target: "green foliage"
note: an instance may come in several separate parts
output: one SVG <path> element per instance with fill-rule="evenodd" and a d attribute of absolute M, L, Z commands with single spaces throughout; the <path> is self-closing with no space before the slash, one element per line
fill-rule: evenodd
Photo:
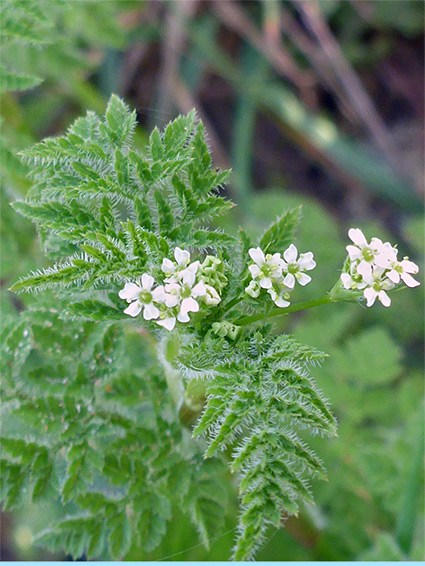
<path fill-rule="evenodd" d="M 211 221 L 233 205 L 216 193 L 229 174 L 212 168 L 204 130 L 193 112 L 172 121 L 162 134 L 155 128 L 143 153 L 131 149 L 135 116 L 119 98 L 112 96 L 103 119 L 91 112 L 76 121 L 62 138 L 50 138 L 21 153 L 31 171 L 32 185 L 25 200 L 13 203 L 16 211 L 36 222 L 46 253 L 57 263 L 16 282 L 14 291 L 53 290 L 47 301 L 55 303 L 55 308 L 31 309 L 6 326 L 4 337 L 5 395 L 9 426 L 4 430 L 6 449 L 4 499 L 7 507 L 16 507 L 24 501 L 57 496 L 73 510 L 58 524 L 41 533 L 37 540 L 52 550 L 62 549 L 76 557 L 85 552 L 90 557 L 124 558 L 134 547 L 150 553 L 161 542 L 175 508 L 189 515 L 206 549 L 222 524 L 228 496 L 223 483 L 223 452 L 232 447 L 231 470 L 237 474 L 242 507 L 234 555 L 236 559 L 252 558 L 264 539 L 268 526 L 280 527 L 283 516 L 297 514 L 301 502 L 312 501 L 307 476 L 325 477 L 323 465 L 300 437 L 304 433 L 335 435 L 335 420 L 311 377 L 307 366 L 323 361 L 324 355 L 285 336 L 273 337 L 269 325 L 254 331 L 239 330 L 233 323 L 247 307 L 231 308 L 244 297 L 247 253 L 252 241 L 241 231 L 239 240 L 211 228 Z M 208 255 L 201 267 L 223 293 L 221 305 L 173 334 L 169 342 L 147 322 L 147 340 L 125 328 L 121 321 L 127 319 L 117 293 L 125 281 L 135 281 L 144 271 L 160 278 L 162 259 L 170 256 L 177 245 L 202 254 L 211 250 L 222 257 L 222 262 Z M 184 401 L 181 389 L 195 378 L 204 384 L 186 407 L 205 407 L 193 432 L 207 435 L 206 461 L 202 461 L 203 443 L 191 439 L 176 410 Z M 281 251 L 292 241 L 300 210 L 288 210 L 265 233 L 260 244 L 271 251 Z M 213 334 L 218 325 L 227 331 Z"/>
<path fill-rule="evenodd" d="M 180 422 L 168 394 L 165 380 L 146 341 L 136 334 L 126 337 L 121 328 L 115 325 L 75 324 L 61 321 L 55 311 L 28 311 L 20 317 L 18 326 L 13 318 L 5 327 L 2 336 L 4 373 L 2 421 L 2 495 L 6 510 L 27 502 L 59 497 L 64 503 L 72 502 L 76 511 L 39 535 L 37 541 L 52 550 L 62 550 L 78 558 L 85 552 L 89 558 L 108 555 L 115 559 L 124 558 L 133 543 L 149 552 L 160 543 L 175 505 L 187 514 L 199 530 L 202 541 L 207 547 L 211 537 L 222 524 L 227 491 L 223 481 L 224 465 L 219 459 L 203 462 L 200 448 Z M 144 359 L 140 359 L 140 348 L 144 353 Z"/>
<path fill-rule="evenodd" d="M 205 455 L 210 457 L 233 445 L 231 470 L 238 474 L 242 509 L 234 555 L 235 560 L 251 559 L 263 540 L 269 524 L 279 528 L 283 515 L 297 514 L 301 502 L 312 502 L 312 495 L 305 476 L 325 477 L 325 472 L 322 463 L 297 435 L 296 431 L 307 429 L 314 434 L 335 435 L 335 421 L 325 401 L 316 388 L 308 371 L 308 365 L 323 361 L 324 355 L 299 344 L 286 335 L 271 338 L 267 326 L 260 331 L 248 333 L 232 348 L 225 339 L 213 338 L 207 339 L 200 345 L 191 340 L 180 352 L 177 365 L 187 379 L 207 379 L 206 388 L 207 400 L 204 411 L 194 431 L 195 435 L 208 433 L 208 447 Z"/>
<path fill-rule="evenodd" d="M 284 249 L 289 246 L 289 244 L 293 242 L 296 229 L 300 220 L 301 208 L 288 211 L 280 218 L 265 232 L 260 241 L 260 247 L 265 253 L 270 249 Z"/>
<path fill-rule="evenodd" d="M 121 100 L 112 96 L 103 120 L 91 112 L 76 121 L 65 137 L 48 139 L 23 152 L 24 159 L 32 169 L 33 185 L 25 201 L 13 203 L 16 210 L 37 224 L 47 252 L 60 262 L 43 271 L 39 271 L 15 284 L 12 290 L 19 291 L 83 285 L 85 289 L 94 289 L 139 276 L 143 270 L 151 270 L 175 245 L 194 246 L 201 249 L 219 249 L 232 242 L 231 237 L 208 228 L 212 219 L 229 209 L 230 203 L 213 193 L 227 177 L 227 172 L 212 171 L 202 125 L 197 123 L 193 112 L 170 123 L 162 136 L 154 129 L 145 155 L 129 150 L 135 123 L 135 112 L 130 112 Z M 99 321 L 100 310 L 95 308 L 96 317 Z"/>
<path fill-rule="evenodd" d="M 5 0 L 1 5 L 0 32 L 1 42 L 1 46 L 7 46 L 11 44 L 33 45 L 42 46 L 49 42 L 49 36 L 52 32 L 53 20 L 47 9 L 47 3 L 39 2 L 35 0 L 27 0 L 23 2 L 18 0 Z M 0 66 L 0 92 L 11 90 L 25 90 L 36 86 L 41 82 L 40 78 L 23 74 L 15 71 L 9 70 L 3 65 Z M 60 2 L 54 0 L 51 4 L 51 9 L 50 14 L 54 14 Z"/>
<path fill-rule="evenodd" d="M 33 162 L 23 163 L 16 154 L 47 134 L 61 132 L 74 116 L 89 107 L 102 114 L 110 91 L 126 92 L 152 120 L 161 105 L 157 78 L 150 73 L 147 86 L 139 81 L 167 34 L 163 31 L 173 17 L 157 18 L 151 5 L 134 0 L 91 1 L 41 0 L 4 0 L 0 3 L 2 130 L 0 142 L 2 186 L 0 207 L 2 279 L 0 293 L 2 320 L 2 429 L 1 500 L 13 510 L 13 533 L 5 533 L 29 559 L 46 559 L 29 544 L 21 545 L 23 525 L 40 534 L 34 540 L 56 551 L 98 558 L 228 560 L 237 513 L 236 486 L 243 500 L 242 517 L 259 502 L 254 485 L 255 503 L 249 502 L 253 463 L 238 467 L 237 458 L 252 438 L 256 457 L 279 469 L 279 439 L 319 453 L 330 475 L 329 482 L 311 482 L 317 505 L 313 508 L 301 486 L 294 503 L 284 497 L 294 489 L 287 483 L 260 497 L 273 499 L 270 508 L 262 510 L 255 527 L 265 540 L 259 560 L 423 560 L 423 449 L 420 445 L 423 409 L 423 299 L 419 291 L 394 294 L 392 309 L 324 309 L 276 319 L 276 328 L 263 332 L 265 350 L 276 331 L 289 332 L 329 353 L 330 359 L 314 368 L 315 379 L 331 402 L 339 424 L 339 437 L 325 442 L 300 429 L 300 420 L 278 411 L 283 425 L 272 439 L 265 422 L 265 408 L 241 429 L 229 427 L 229 444 L 216 449 L 220 457 L 201 458 L 216 437 L 215 424 L 196 442 L 190 438 L 191 429 L 209 406 L 218 428 L 222 424 L 215 403 L 228 410 L 247 404 L 241 384 L 268 400 L 263 373 L 272 371 L 260 354 L 254 371 L 255 354 L 244 349 L 253 336 L 232 323 L 259 308 L 253 301 L 238 303 L 245 286 L 249 248 L 260 244 L 261 234 L 269 233 L 270 251 L 283 251 L 276 236 L 293 241 L 285 219 L 268 230 L 275 217 L 295 218 L 298 205 L 303 202 L 303 222 L 296 236 L 298 250 L 313 250 L 318 265 L 313 284 L 295 291 L 301 301 L 315 298 L 332 286 L 343 261 L 346 229 L 335 219 L 374 216 L 382 198 L 397 203 L 397 210 L 385 209 L 386 227 L 395 226 L 401 249 L 417 258 L 423 256 L 423 218 L 406 216 L 406 210 L 417 214 L 421 204 L 406 184 L 365 147 L 341 134 L 354 131 L 345 118 L 351 114 L 350 104 L 341 106 L 344 116 L 322 103 L 321 91 L 329 87 L 285 31 L 285 47 L 313 85 L 312 96 L 320 94 L 314 117 L 298 95 L 267 79 L 272 62 L 245 38 L 224 45 L 216 32 L 232 23 L 218 20 L 215 8 L 203 10 L 185 24 L 186 41 L 179 79 L 186 90 L 201 93 L 197 103 L 213 117 L 219 151 L 223 121 L 213 111 L 214 101 L 199 90 L 201 78 L 210 71 L 223 77 L 237 117 L 225 130 L 233 140 L 234 175 L 230 192 L 240 206 L 230 220 L 214 217 L 234 235 L 244 222 L 237 241 L 221 232 L 214 233 L 206 215 L 225 208 L 214 192 L 202 201 L 185 179 L 189 177 L 188 159 L 164 181 L 152 163 L 165 161 L 163 133 L 156 131 L 144 152 L 135 151 L 133 141 L 121 144 L 134 118 L 118 103 L 109 118 L 98 118 L 106 127 L 92 146 L 87 141 L 95 132 L 66 137 L 79 155 L 55 164 L 62 180 L 52 179 L 48 197 L 39 202 L 36 190 L 24 202 Z M 156 361 L 158 328 L 126 321 L 117 292 L 126 279 L 121 265 L 134 260 L 132 278 L 145 270 L 158 274 L 161 259 L 179 242 L 199 252 L 216 238 L 216 249 L 229 283 L 223 290 L 222 302 L 188 330 L 180 327 L 170 364 Z M 400 39 L 411 58 L 423 27 L 423 9 L 416 0 L 376 2 L 366 14 L 344 1 L 321 2 L 320 9 L 346 57 L 367 79 L 374 65 L 398 50 Z M 336 206 L 332 213 L 298 193 L 283 191 L 291 172 L 258 147 L 254 125 L 262 133 L 265 122 L 257 110 L 266 110 L 267 122 L 326 173 L 336 173 L 337 186 L 331 180 L 325 191 Z M 68 262 L 89 273 L 43 293 L 14 295 L 6 289 L 23 274 Z M 282 9 L 282 16 L 294 14 L 292 5 L 258 2 L 241 8 L 241 14 L 267 27 Z M 171 400 L 174 388 L 168 368 L 178 367 L 187 375 L 178 386 L 183 404 L 178 416 Z M 226 384 L 225 396 L 214 399 L 215 371 L 232 359 L 232 372 L 218 378 Z M 310 475 L 285 451 L 284 463 L 305 485 Z M 276 182 L 276 191 L 250 192 L 259 171 L 262 180 Z M 394 241 L 376 221 L 360 225 L 372 234 Z M 349 171 L 356 180 L 348 197 L 339 185 Z M 171 145 L 186 135 L 179 121 L 170 134 Z M 31 221 L 34 217 L 48 260 L 40 253 Z M 104 423 L 110 434 L 102 439 L 88 425 Z M 238 545 L 247 547 L 247 527 L 240 521 Z M 133 140 L 138 151 L 148 136 L 139 129 Z M 195 160 L 210 162 L 204 141 Z M 186 222 L 191 225 L 178 241 L 173 232 Z M 322 199 L 323 184 L 313 182 L 311 191 Z M 110 276 L 105 258 L 119 270 L 116 279 Z M 284 379 L 276 385 L 280 395 L 289 393 Z M 134 78 L 127 62 L 140 58 Z M 105 391 L 96 391 L 92 377 L 105 383 Z M 225 460 L 235 469 L 233 481 L 226 473 Z M 117 333 L 109 349 L 103 337 Z M 145 56 L 136 46 L 141 41 L 149 47 Z M 372 209 L 368 197 L 374 192 L 379 196 Z M 236 382 L 241 404 L 231 396 Z M 33 89 L 24 96 L 7 91 Z M 266 149 L 279 147 L 275 135 Z M 301 503 L 298 516 L 285 519 Z M 219 173 L 218 185 L 225 181 L 227 172 Z M 23 215 L 19 217 L 9 205 L 10 200 Z M 98 160 L 106 164 L 106 172 L 98 170 Z M 282 510 L 279 532 L 276 507 Z M 401 157 L 410 163 L 411 149 Z M 74 178 L 86 178 L 85 189 Z M 224 515 L 228 532 L 221 534 Z M 265 436 L 254 436 L 259 425 Z M 275 479 L 261 469 L 262 478 Z M 100 365 L 102 355 L 111 360 Z"/>
<path fill-rule="evenodd" d="M 296 321 L 283 317 L 279 321 L 279 331 L 292 331 L 303 343 L 311 344 L 328 353 L 329 357 L 323 367 L 316 367 L 315 376 L 326 396 L 331 399 L 333 410 L 338 419 L 338 438 L 326 443 L 312 441 L 312 447 L 318 450 L 329 473 L 329 482 L 314 485 L 316 507 L 307 507 L 301 512 L 299 521 L 293 528 L 306 533 L 314 543 L 307 549 L 289 536 L 275 536 L 276 552 L 284 545 L 287 555 L 302 560 L 353 560 L 366 558 L 366 553 L 379 543 L 380 532 L 384 530 L 395 541 L 411 485 L 410 472 L 417 450 L 417 437 L 420 432 L 423 392 L 422 350 L 415 344 L 423 341 L 423 307 L 421 293 L 395 293 L 391 309 L 361 309 L 347 304 L 342 307 L 334 306 L 331 315 L 325 307 L 308 311 Z M 311 249 L 319 266 L 327 266 L 313 284 L 302 289 L 302 298 L 313 298 L 331 287 L 344 258 L 345 239 L 334 218 L 314 201 L 303 199 L 303 220 L 297 233 L 298 250 Z M 276 215 L 300 202 L 298 197 L 269 190 L 252 198 L 247 230 L 254 239 Z M 410 532 L 413 536 L 410 560 L 423 559 L 422 517 L 423 493 L 420 487 L 410 511 Z M 418 217 L 405 220 L 404 231 L 405 240 L 419 259 L 423 240 L 423 218 Z M 362 227 L 386 241 L 391 237 L 380 226 L 362 223 Z M 393 555 L 388 545 L 382 545 L 381 560 L 391 560 Z M 259 560 L 273 553 L 269 546 L 269 554 L 259 554 Z M 418 482 L 423 486 L 423 474 Z"/>
<path fill-rule="evenodd" d="M 125 36 L 116 19 L 117 9 L 120 3 L 112 2 L 102 4 L 85 0 L 72 5 L 64 0 L 3 0 L 0 7 L 1 13 L 0 23 L 1 51 L 0 81 L 1 91 L 25 90 L 37 86 L 43 79 L 63 72 L 64 65 L 69 75 L 73 69 L 89 67 L 82 56 L 81 46 L 87 42 L 118 47 L 123 45 Z M 69 76 L 62 79 L 69 82 Z"/>

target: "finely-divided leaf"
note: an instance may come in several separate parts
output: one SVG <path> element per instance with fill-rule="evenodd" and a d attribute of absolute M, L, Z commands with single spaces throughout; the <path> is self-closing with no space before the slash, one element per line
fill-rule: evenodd
<path fill-rule="evenodd" d="M 269 253 L 282 252 L 293 242 L 296 229 L 299 223 L 301 216 L 301 207 L 295 209 L 289 210 L 266 230 L 261 239 L 259 245 L 262 250 Z"/>
<path fill-rule="evenodd" d="M 178 117 L 167 126 L 163 134 L 157 128 L 152 132 L 146 151 L 142 154 L 130 149 L 136 116 L 121 99 L 112 95 L 103 118 L 90 111 L 84 118 L 78 118 L 63 137 L 49 138 L 22 152 L 23 160 L 31 167 L 33 184 L 25 201 L 14 204 L 16 210 L 36 222 L 48 250 L 53 253 L 56 264 L 22 279 L 11 288 L 17 292 L 53 288 L 57 289 L 81 287 L 94 293 L 100 288 L 118 292 L 119 286 L 140 276 L 148 265 L 151 270 L 160 269 L 164 257 L 177 246 L 190 246 L 201 251 L 223 249 L 234 244 L 234 238 L 210 228 L 211 220 L 227 212 L 232 204 L 214 193 L 227 175 L 212 168 L 204 131 L 194 112 Z M 100 320 L 99 305 L 95 303 L 92 320 Z"/>
<path fill-rule="evenodd" d="M 300 438 L 296 431 L 308 430 L 313 434 L 335 435 L 336 423 L 323 397 L 315 386 L 307 365 L 323 358 L 323 354 L 301 345 L 288 336 L 269 337 L 264 329 L 248 333 L 230 350 L 224 349 L 220 343 L 210 340 L 210 357 L 205 350 L 208 341 L 201 346 L 192 343 L 183 349 L 178 359 L 179 366 L 187 375 L 205 378 L 207 401 L 203 412 L 194 430 L 194 435 L 207 434 L 207 456 L 212 456 L 233 446 L 232 470 L 238 474 L 242 508 L 234 555 L 234 560 L 247 560 L 252 558 L 264 538 L 268 525 L 279 527 L 283 516 L 297 513 L 301 502 L 312 502 L 312 494 L 306 480 L 308 476 L 325 477 L 325 470 L 320 460 Z"/>
<path fill-rule="evenodd" d="M 178 506 L 197 527 L 202 541 L 206 546 L 222 524 L 226 503 L 223 475 L 224 464 L 215 460 L 204 462 L 201 448 L 178 419 L 161 369 L 158 365 L 148 339 L 135 332 L 125 335 L 119 325 L 110 323 L 112 306 L 88 299 L 68 305 L 56 304 L 58 312 L 54 313 L 51 308 L 22 312 L 17 323 L 13 317 L 2 331 L 1 357 L 4 368 L 2 383 L 2 457 L 1 462 L 2 500 L 6 509 L 16 508 L 33 501 L 61 500 L 73 506 L 75 514 L 59 521 L 35 537 L 35 542 L 56 552 L 66 552 L 76 559 L 84 554 L 93 559 L 108 556 L 118 560 L 124 558 L 132 545 L 149 552 L 160 544 L 167 530 L 179 485 Z M 102 319 L 101 322 L 83 322 L 85 318 Z"/>

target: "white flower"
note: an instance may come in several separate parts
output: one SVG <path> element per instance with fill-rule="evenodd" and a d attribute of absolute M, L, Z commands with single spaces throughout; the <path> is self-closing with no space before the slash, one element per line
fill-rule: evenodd
<path fill-rule="evenodd" d="M 126 300 L 131 305 L 124 310 L 125 314 L 135 317 L 140 313 L 143 307 L 143 316 L 145 320 L 150 320 L 158 318 L 159 314 L 159 310 L 153 303 L 154 298 L 152 290 L 154 283 L 154 278 L 147 274 L 143 274 L 141 278 L 141 286 L 134 283 L 126 283 L 123 289 L 119 291 L 119 297 Z"/>
<path fill-rule="evenodd" d="M 273 282 L 273 280 L 281 277 L 283 262 L 279 253 L 265 255 L 261 249 L 258 247 L 256 248 L 251 248 L 248 253 L 254 262 L 255 263 L 249 266 L 249 270 L 253 279 L 259 279 L 259 286 L 265 289 L 271 289 Z"/>
<path fill-rule="evenodd" d="M 300 285 L 304 286 L 311 281 L 311 277 L 304 272 L 314 269 L 316 267 L 316 263 L 313 258 L 314 257 L 312 252 L 308 252 L 300 255 L 297 261 L 298 251 L 294 244 L 291 244 L 283 255 L 285 262 L 283 262 L 283 267 L 284 277 L 283 282 L 285 286 L 291 289 L 295 286 L 295 280 L 297 280 Z"/>
<path fill-rule="evenodd" d="M 367 287 L 364 290 L 363 294 L 367 301 L 367 305 L 368 307 L 372 306 L 377 297 L 384 307 L 389 307 L 391 304 L 391 300 L 386 292 L 394 287 L 394 283 L 384 277 L 383 277 L 385 269 L 377 267 L 373 272 L 371 277 L 366 278 Z"/>
<path fill-rule="evenodd" d="M 204 295 L 200 295 L 200 296 L 204 301 L 207 305 L 216 305 L 221 302 L 221 298 L 215 288 L 210 285 L 205 284 L 205 289 L 206 291 Z"/>
<path fill-rule="evenodd" d="M 396 261 L 392 262 L 390 266 L 390 270 L 386 275 L 393 283 L 397 284 L 400 282 L 400 278 L 408 287 L 415 287 L 421 284 L 413 278 L 410 274 L 417 274 L 419 270 L 418 266 L 414 263 L 410 261 L 406 257 L 400 262 Z"/>
<path fill-rule="evenodd" d="M 284 253 L 284 258 L 283 260 L 280 253 L 268 254 L 264 254 L 259 247 L 250 249 L 249 254 L 254 263 L 248 267 L 253 279 L 245 289 L 245 293 L 256 299 L 260 294 L 261 288 L 266 289 L 275 304 L 281 308 L 289 306 L 289 292 L 293 290 L 296 280 L 303 286 L 311 281 L 311 277 L 303 272 L 313 269 L 316 265 L 312 252 L 301 254 L 297 260 L 298 250 L 292 243 Z"/>
<path fill-rule="evenodd" d="M 176 324 L 176 317 L 172 316 L 169 314 L 165 312 L 161 312 L 160 315 L 159 320 L 156 320 L 156 323 L 161 326 L 165 328 L 169 331 L 173 330 Z"/>
<path fill-rule="evenodd" d="M 190 264 L 190 254 L 189 252 L 178 247 L 176 247 L 174 251 L 175 262 L 174 262 L 164 257 L 162 264 L 162 270 L 166 276 L 165 282 L 176 283 L 180 280 L 183 280 L 183 282 L 192 286 L 195 282 L 196 274 L 200 265 L 200 261 L 196 261 Z"/>
<path fill-rule="evenodd" d="M 258 297 L 260 293 L 261 289 L 257 281 L 253 280 L 249 283 L 248 287 L 245 288 L 245 292 L 250 296 L 253 298 L 258 298 Z"/>
<path fill-rule="evenodd" d="M 368 285 L 363 280 L 361 276 L 354 276 L 348 273 L 342 273 L 340 279 L 341 277 L 342 284 L 345 289 L 355 290 L 359 290 L 364 288 Z"/>
<path fill-rule="evenodd" d="M 166 295 L 165 302 L 165 306 L 170 307 L 179 306 L 179 312 L 177 316 L 177 320 L 184 323 L 190 321 L 188 314 L 190 312 L 199 312 L 199 305 L 195 298 L 204 297 L 207 293 L 206 285 L 202 282 L 200 282 L 192 287 L 188 284 L 182 283 L 166 283 L 165 288 Z"/>
<path fill-rule="evenodd" d="M 379 238 L 372 238 L 369 244 L 361 230 L 352 228 L 348 234 L 355 245 L 348 245 L 346 249 L 350 258 L 349 272 L 342 273 L 340 278 L 342 285 L 345 289 L 358 290 L 363 290 L 363 294 L 366 299 L 368 307 L 372 306 L 377 298 L 386 307 L 390 307 L 391 301 L 387 292 L 402 280 L 407 286 L 412 287 L 418 286 L 419 282 L 414 279 L 411 275 L 419 272 L 419 267 L 406 257 L 401 261 L 397 260 L 398 249 L 387 242 L 383 243 Z"/>
<path fill-rule="evenodd" d="M 190 254 L 189 252 L 178 247 L 176 247 L 174 251 L 174 255 L 176 262 L 172 262 L 172 261 L 164 257 L 162 264 L 162 271 L 168 276 L 174 274 L 177 270 L 181 270 L 185 268 L 190 262 Z"/>
<path fill-rule="evenodd" d="M 286 307 L 290 305 L 290 301 L 286 300 L 289 296 L 287 292 L 285 292 L 285 289 L 279 289 L 278 293 L 274 288 L 273 288 L 272 288 L 267 291 L 270 295 L 273 301 L 276 305 L 277 306 L 282 308 Z"/>
<path fill-rule="evenodd" d="M 347 251 L 351 260 L 359 262 L 357 269 L 358 273 L 367 277 L 371 276 L 372 264 L 379 267 L 385 268 L 389 267 L 390 263 L 396 260 L 397 250 L 391 246 L 388 242 L 384 243 L 378 238 L 373 238 L 369 244 L 362 231 L 357 228 L 351 228 L 348 233 L 349 237 L 355 245 L 350 245 L 346 246 Z"/>
<path fill-rule="evenodd" d="M 189 265 L 184 269 L 177 273 L 175 277 L 167 278 L 166 281 L 169 282 L 175 282 L 180 279 L 183 283 L 188 285 L 193 286 L 200 263 L 199 261 L 195 261 Z"/>

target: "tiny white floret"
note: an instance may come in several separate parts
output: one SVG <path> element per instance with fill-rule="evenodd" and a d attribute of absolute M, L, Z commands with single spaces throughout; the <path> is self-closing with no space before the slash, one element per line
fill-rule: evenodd
<path fill-rule="evenodd" d="M 124 310 L 125 314 L 135 317 L 143 310 L 143 316 L 145 320 L 152 320 L 158 318 L 159 314 L 159 309 L 153 304 L 154 298 L 152 291 L 152 288 L 155 282 L 153 277 L 145 273 L 141 278 L 141 286 L 133 283 L 126 283 L 123 289 L 119 291 L 119 297 L 126 300 L 131 304 Z"/>

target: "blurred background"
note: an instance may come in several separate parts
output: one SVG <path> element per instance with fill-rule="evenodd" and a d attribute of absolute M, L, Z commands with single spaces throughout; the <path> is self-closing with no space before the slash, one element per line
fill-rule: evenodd
<path fill-rule="evenodd" d="M 303 218 L 297 242 L 300 251 L 313 250 L 318 263 L 313 281 L 294 301 L 318 297 L 335 283 L 344 258 L 348 227 L 361 227 L 368 237 L 377 236 L 399 244 L 400 255 L 408 255 L 424 269 L 423 187 L 424 183 L 424 3 L 420 0 L 269 0 L 259 1 L 2 0 L 0 30 L 2 36 L 0 56 L 5 78 L 1 85 L 2 244 L 1 313 L 14 313 L 34 301 L 33 297 L 13 297 L 6 289 L 22 274 L 46 264 L 31 224 L 14 213 L 8 203 L 22 196 L 30 185 L 16 152 L 44 137 L 62 133 L 77 116 L 89 109 L 102 113 L 111 92 L 121 95 L 137 112 L 140 125 L 136 140 L 141 149 L 151 129 L 195 108 L 205 124 L 215 165 L 234 168 L 226 193 L 237 204 L 225 226 L 234 231 L 240 223 L 254 236 L 287 207 L 303 205 Z M 378 305 L 366 311 L 355 304 L 308 312 L 280 321 L 279 331 L 293 332 L 297 338 L 330 354 L 329 361 L 315 371 L 318 384 L 329 398 L 340 423 L 338 439 L 316 439 L 313 444 L 329 471 L 329 482 L 313 485 L 317 506 L 305 508 L 299 518 L 287 521 L 285 530 L 273 531 L 257 560 L 420 560 L 424 559 L 423 449 L 423 276 L 421 288 L 394 295 L 390 311 Z M 46 560 L 66 558 L 49 555 L 32 544 L 32 535 L 64 512 L 59 502 L 2 513 L 2 560 Z M 176 516 L 163 543 L 153 554 L 128 556 L 129 560 L 227 560 L 233 540 L 237 502 L 234 496 L 225 531 L 206 553 L 191 526 Z"/>

